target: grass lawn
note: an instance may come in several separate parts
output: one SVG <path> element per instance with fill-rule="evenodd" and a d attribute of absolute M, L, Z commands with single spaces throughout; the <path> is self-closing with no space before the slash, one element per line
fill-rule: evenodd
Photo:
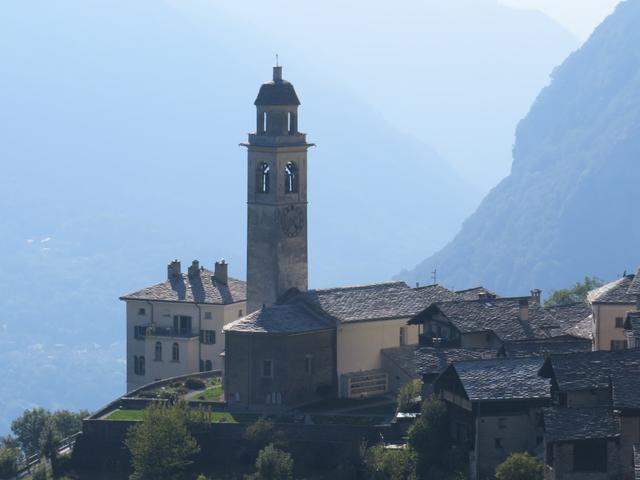
<path fill-rule="evenodd" d="M 258 415 L 252 414 L 241 414 L 226 412 L 209 412 L 209 418 L 212 423 L 218 423 L 222 422 L 227 423 L 249 423 L 255 421 L 258 417 Z M 144 414 L 144 410 L 118 409 L 110 413 L 105 419 L 110 420 L 133 421 L 138 421 L 143 419 Z"/>
<path fill-rule="evenodd" d="M 214 401 L 219 400 L 223 393 L 222 386 L 218 384 L 208 388 L 198 395 L 193 398 L 200 400 L 205 400 Z"/>
<path fill-rule="evenodd" d="M 108 420 L 142 420 L 144 415 L 144 410 L 121 409 L 117 409 L 109 414 L 106 418 Z"/>

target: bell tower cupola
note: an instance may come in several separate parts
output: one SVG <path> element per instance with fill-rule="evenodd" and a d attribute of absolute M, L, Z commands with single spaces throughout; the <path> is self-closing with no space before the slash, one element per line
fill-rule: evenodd
<path fill-rule="evenodd" d="M 293 287 L 303 291 L 308 287 L 307 235 L 307 150 L 312 145 L 307 143 L 305 134 L 298 131 L 298 110 L 300 102 L 292 84 L 282 78 L 282 66 L 274 66 L 273 79 L 263 84 L 254 103 L 256 107 L 256 131 L 249 134 L 248 142 L 241 145 L 247 146 L 248 154 L 247 294 L 247 311 L 252 312 L 266 305 L 272 305 L 284 293 Z"/>

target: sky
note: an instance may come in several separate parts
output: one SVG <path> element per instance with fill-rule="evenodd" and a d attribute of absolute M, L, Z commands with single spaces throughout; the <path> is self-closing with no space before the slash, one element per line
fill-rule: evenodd
<path fill-rule="evenodd" d="M 612 12 L 620 0 L 498 0 L 502 4 L 515 7 L 536 9 L 551 17 L 582 40 L 586 40 L 598 24 L 607 16 Z"/>

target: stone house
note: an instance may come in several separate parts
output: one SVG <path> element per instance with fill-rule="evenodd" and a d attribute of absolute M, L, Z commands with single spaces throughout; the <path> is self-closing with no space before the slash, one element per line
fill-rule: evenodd
<path fill-rule="evenodd" d="M 640 309 L 640 270 L 635 274 L 626 275 L 589 292 L 587 298 L 593 313 L 593 321 L 592 325 L 595 350 L 610 350 L 626 348 L 626 340 L 624 330 L 624 321 L 628 312 Z"/>
<path fill-rule="evenodd" d="M 120 297 L 126 304 L 127 360 L 127 392 L 154 381 L 200 371 L 219 370 L 225 366 L 221 356 L 225 349 L 222 331 L 224 325 L 246 314 L 246 286 L 244 282 L 228 276 L 228 265 L 224 260 L 216 263 L 214 272 L 201 267 L 198 261 L 194 261 L 187 272 L 182 272 L 180 262 L 174 261 L 168 265 L 166 281 Z"/>
<path fill-rule="evenodd" d="M 539 372 L 540 376 L 551 380 L 552 407 L 544 412 L 546 478 L 552 480 L 585 478 L 591 480 L 618 478 L 632 478 L 634 467 L 633 445 L 640 442 L 640 349 L 550 355 Z"/>
<path fill-rule="evenodd" d="M 538 372 L 544 361 L 542 357 L 478 360 L 453 363 L 435 381 L 434 388 L 436 395 L 447 404 L 452 438 L 470 453 L 470 480 L 492 479 L 496 468 L 513 452 L 536 452 L 542 447 L 543 437 L 541 418 L 542 408 L 549 405 L 551 399 L 549 381 L 538 376 Z"/>
<path fill-rule="evenodd" d="M 332 338 L 331 349 L 333 353 L 331 365 L 335 372 L 329 384 L 329 376 L 314 380 L 315 395 L 312 387 L 303 395 L 298 395 L 290 388 L 278 391 L 280 404 L 292 406 L 319 398 L 327 392 L 344 397 L 359 398 L 386 393 L 403 383 L 391 383 L 382 352 L 388 348 L 416 345 L 418 341 L 418 327 L 407 326 L 407 320 L 425 306 L 441 298 L 452 298 L 455 293 L 436 285 L 412 289 L 403 282 L 387 282 L 369 285 L 302 291 L 291 290 L 275 304 L 224 326 L 226 340 L 225 367 L 227 401 L 247 407 L 266 404 L 266 398 L 261 389 L 259 395 L 243 396 L 243 392 L 257 391 L 256 378 L 243 365 L 246 353 L 240 346 L 266 334 L 277 335 L 281 344 L 261 342 L 261 349 L 253 349 L 252 357 L 257 364 L 273 362 L 273 377 L 263 382 L 282 386 L 284 379 L 293 377 L 290 369 L 297 365 L 303 365 L 307 356 L 315 356 L 314 352 L 300 350 L 297 358 L 285 358 L 275 354 L 273 350 L 283 350 L 282 342 L 302 342 L 301 334 L 310 335 L 320 329 L 334 331 L 326 339 Z M 308 312 L 298 319 L 294 313 Z M 309 315 L 313 315 L 314 323 L 310 323 Z M 320 358 L 313 361 L 319 366 Z"/>

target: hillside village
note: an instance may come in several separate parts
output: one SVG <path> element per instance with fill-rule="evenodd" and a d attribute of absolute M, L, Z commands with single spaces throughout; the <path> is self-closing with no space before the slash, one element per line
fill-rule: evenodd
<path fill-rule="evenodd" d="M 294 457 L 320 447 L 354 450 L 364 440 L 394 449 L 406 443 L 407 428 L 420 417 L 419 400 L 437 399 L 446 405 L 447 430 L 451 442 L 464 453 L 464 468 L 470 480 L 493 478 L 497 467 L 513 453 L 526 452 L 543 461 L 545 479 L 587 479 L 640 478 L 640 385 L 637 381 L 640 365 L 640 270 L 590 291 L 585 302 L 544 306 L 540 289 L 518 297 L 506 297 L 480 286 L 454 291 L 437 284 L 411 287 L 400 281 L 323 289 L 307 289 L 307 137 L 298 131 L 298 97 L 293 85 L 282 78 L 282 67 L 275 66 L 272 80 L 262 85 L 256 100 L 256 130 L 244 145 L 248 151 L 247 282 L 232 277 L 229 264 L 221 259 L 210 270 L 195 259 L 184 272 L 178 259 L 169 263 L 165 281 L 120 297 L 126 303 L 127 361 L 127 394 L 84 420 L 82 433 L 75 437 L 74 460 L 85 467 L 123 462 L 122 446 L 127 428 L 140 420 L 145 406 L 184 398 L 192 408 L 209 411 L 215 423 L 198 432 L 204 458 L 219 460 L 241 444 L 247 424 L 267 415 L 287 434 Z M 393 399 L 409 385 L 421 385 L 407 404 L 397 408 Z M 204 393 L 188 393 L 187 383 L 200 382 Z"/>

